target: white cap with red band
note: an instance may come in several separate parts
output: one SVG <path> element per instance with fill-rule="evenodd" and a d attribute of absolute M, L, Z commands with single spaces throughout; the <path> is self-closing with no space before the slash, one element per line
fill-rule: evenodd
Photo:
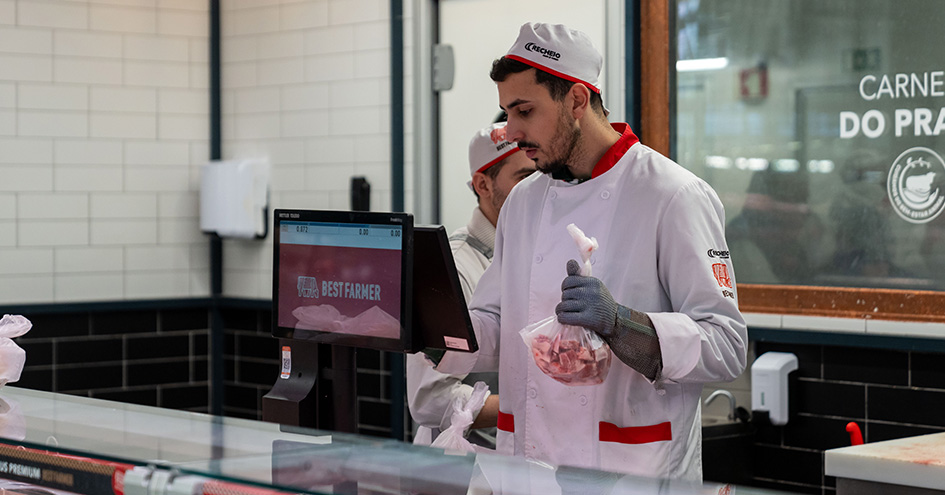
<path fill-rule="evenodd" d="M 559 24 L 527 23 L 522 26 L 518 37 L 505 57 L 533 66 L 537 69 L 573 82 L 582 83 L 594 92 L 600 93 L 599 78 L 603 63 L 602 55 L 593 45 L 589 37 L 584 33 Z"/>
<path fill-rule="evenodd" d="M 509 142 L 506 137 L 506 122 L 499 122 L 479 130 L 472 138 L 469 144 L 469 164 L 471 176 L 478 172 L 483 172 L 519 150 L 517 143 Z"/>

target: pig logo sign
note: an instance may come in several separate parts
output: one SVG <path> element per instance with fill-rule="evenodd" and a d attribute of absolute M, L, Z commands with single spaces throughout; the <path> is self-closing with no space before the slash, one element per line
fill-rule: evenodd
<path fill-rule="evenodd" d="M 924 224 L 936 218 L 945 208 L 945 195 L 941 189 L 945 181 L 945 161 L 933 150 L 922 147 L 914 147 L 900 154 L 891 167 L 887 180 L 887 191 L 893 208 L 900 217 L 913 224 Z"/>
<path fill-rule="evenodd" d="M 297 281 L 298 295 L 299 297 L 314 298 L 319 298 L 319 294 L 317 281 L 315 277 L 299 276 Z"/>

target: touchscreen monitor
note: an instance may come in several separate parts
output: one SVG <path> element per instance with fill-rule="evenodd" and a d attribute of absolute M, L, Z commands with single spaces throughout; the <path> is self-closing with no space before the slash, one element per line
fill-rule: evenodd
<path fill-rule="evenodd" d="M 273 316 L 273 336 L 300 339 L 324 343 L 397 351 L 411 350 L 411 308 L 413 220 L 411 214 L 368 212 L 276 209 L 274 213 Z"/>

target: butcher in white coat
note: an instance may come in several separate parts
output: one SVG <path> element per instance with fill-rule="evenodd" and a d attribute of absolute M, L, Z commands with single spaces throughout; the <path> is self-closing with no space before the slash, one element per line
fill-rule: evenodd
<path fill-rule="evenodd" d="M 530 175 L 511 192 L 499 216 L 493 264 L 485 273 L 469 306 L 480 349 L 476 354 L 448 352 L 441 356 L 437 369 L 453 373 L 499 370 L 498 451 L 554 464 L 593 468 L 646 476 L 701 481 L 701 426 L 700 399 L 703 383 L 735 379 L 746 368 L 747 329 L 738 308 L 734 272 L 724 236 L 724 210 L 717 195 L 707 183 L 673 161 L 640 143 L 627 124 L 608 122 L 598 82 L 603 59 L 585 34 L 560 25 L 527 23 L 506 56 L 494 62 L 491 77 L 497 83 L 500 105 L 508 114 L 507 134 L 544 173 Z M 518 331 L 555 313 L 560 323 L 582 326 L 600 334 L 615 355 L 608 375 L 601 385 L 567 386 L 540 372 Z M 565 227 L 572 222 L 601 245 L 591 258 L 593 277 L 578 276 L 577 250 Z"/>

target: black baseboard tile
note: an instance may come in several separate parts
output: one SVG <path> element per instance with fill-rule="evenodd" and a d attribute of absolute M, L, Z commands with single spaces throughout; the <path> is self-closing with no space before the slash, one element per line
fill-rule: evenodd
<path fill-rule="evenodd" d="M 114 391 L 92 391 L 91 395 L 93 398 L 149 406 L 158 406 L 158 401 L 157 390 L 152 388 L 144 390 Z"/>
<path fill-rule="evenodd" d="M 257 387 L 230 383 L 226 383 L 224 390 L 224 407 L 244 409 L 247 410 L 255 410 L 260 408 L 260 403 L 259 399 L 260 395 Z"/>
<path fill-rule="evenodd" d="M 90 317 L 90 327 L 92 335 L 124 334 L 139 333 L 155 333 L 157 330 L 157 310 L 148 310 L 115 311 L 98 313 L 92 313 Z"/>
<path fill-rule="evenodd" d="M 55 345 L 56 364 L 79 364 L 86 363 L 93 364 L 107 362 L 121 362 L 125 357 L 123 351 L 123 339 L 120 335 L 107 337 L 90 339 L 86 337 L 81 339 L 65 338 L 58 340 Z"/>
<path fill-rule="evenodd" d="M 160 327 L 160 331 L 165 332 L 169 331 L 192 330 L 204 330 L 209 329 L 209 308 L 185 308 L 183 309 L 172 309 L 159 311 Z"/>
<path fill-rule="evenodd" d="M 863 431 L 864 441 L 870 443 L 929 434 L 940 433 L 945 432 L 945 427 L 938 428 L 897 424 L 871 421 L 866 423 L 865 428 Z"/>
<path fill-rule="evenodd" d="M 88 313 L 84 312 L 57 314 L 34 313 L 27 311 L 22 315 L 31 321 L 32 327 L 30 331 L 24 337 L 33 339 L 46 338 L 75 337 L 88 336 L 90 333 L 90 318 Z"/>
<path fill-rule="evenodd" d="M 95 365 L 88 364 L 64 366 L 57 366 L 55 373 L 55 392 L 61 392 L 72 393 L 87 390 L 117 388 L 123 385 L 123 368 L 121 363 L 111 363 L 113 364 Z"/>
<path fill-rule="evenodd" d="M 190 346 L 191 340 L 189 335 L 185 333 L 178 333 L 170 335 L 126 335 L 126 355 L 129 360 L 164 358 L 188 358 L 191 354 Z"/>
<path fill-rule="evenodd" d="M 190 383 L 190 362 L 185 358 L 174 360 L 164 360 L 156 362 L 140 363 L 130 362 L 126 364 L 127 379 L 126 383 L 129 387 L 149 385 L 170 385 L 177 384 L 186 385 Z"/>
<path fill-rule="evenodd" d="M 879 385 L 870 385 L 867 389 L 867 396 L 868 418 L 872 420 L 932 427 L 945 427 L 945 399 L 945 390 L 924 389 L 918 389 L 903 387 L 891 387 Z"/>
<path fill-rule="evenodd" d="M 802 449 L 772 447 L 763 445 L 755 445 L 755 454 L 754 471 L 755 477 L 773 480 L 781 480 L 802 485 L 821 486 L 823 477 L 822 471 L 823 461 L 823 455 L 822 451 Z"/>
<path fill-rule="evenodd" d="M 256 360 L 251 361 L 245 359 L 240 361 L 237 374 L 236 381 L 241 384 L 246 385 L 246 384 L 271 387 L 279 378 L 280 368 L 281 362 L 274 360 L 263 362 Z"/>
<path fill-rule="evenodd" d="M 849 433 L 844 429 L 850 420 L 808 415 L 795 415 L 784 428 L 784 442 L 785 446 L 823 451 L 829 449 L 850 446 Z M 861 427 L 864 422 L 860 421 Z"/>
<path fill-rule="evenodd" d="M 28 389 L 46 391 L 50 392 L 54 391 L 53 376 L 53 372 L 52 368 L 44 369 L 39 369 L 29 366 L 25 366 L 18 381 L 10 383 L 10 385 Z"/>
<path fill-rule="evenodd" d="M 162 386 L 158 387 L 159 393 L 159 407 L 190 410 L 196 408 L 204 408 L 209 407 L 210 399 L 210 387 L 208 383 L 183 386 Z"/>

